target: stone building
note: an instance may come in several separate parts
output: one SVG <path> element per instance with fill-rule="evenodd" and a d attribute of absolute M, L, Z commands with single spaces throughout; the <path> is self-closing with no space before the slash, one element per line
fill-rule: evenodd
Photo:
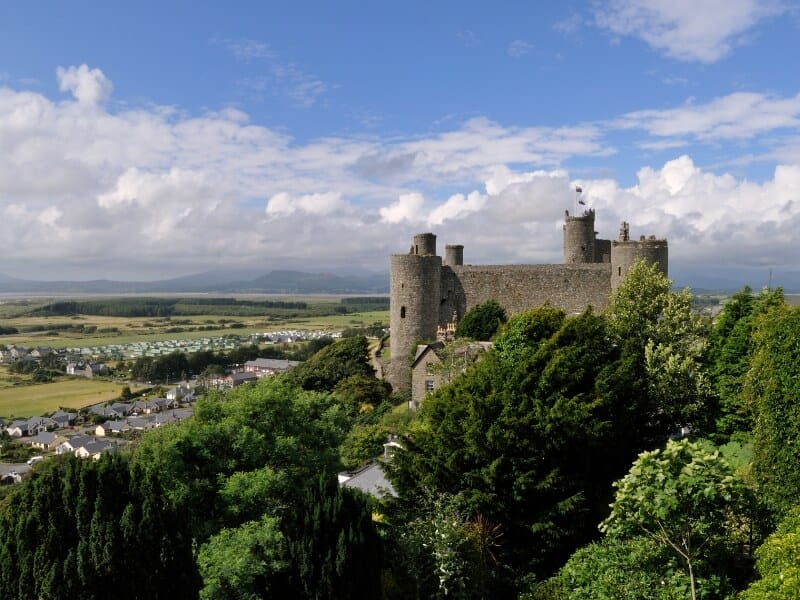
<path fill-rule="evenodd" d="M 617 241 L 598 238 L 595 229 L 595 211 L 591 209 L 572 217 L 566 210 L 564 226 L 564 264 L 464 265 L 464 245 L 446 245 L 444 259 L 436 252 L 436 236 L 432 233 L 415 234 L 409 253 L 390 256 L 390 324 L 392 359 L 387 375 L 392 387 L 407 389 L 411 383 L 411 366 L 418 343 L 435 341 L 438 329 L 461 317 L 474 306 L 490 300 L 496 301 L 511 315 L 548 303 L 571 313 L 580 313 L 589 306 L 601 310 L 606 307 L 611 292 L 619 286 L 636 260 L 641 259 L 658 266 L 666 276 L 668 269 L 668 241 L 651 236 L 630 240 L 628 223 L 622 223 Z"/>

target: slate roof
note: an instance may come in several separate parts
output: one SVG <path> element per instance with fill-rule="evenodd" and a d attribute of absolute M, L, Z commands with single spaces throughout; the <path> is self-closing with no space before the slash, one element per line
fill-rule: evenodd
<path fill-rule="evenodd" d="M 344 473 L 343 476 L 350 476 L 341 484 L 347 487 L 358 489 L 368 494 L 381 499 L 387 495 L 394 497 L 398 496 L 392 485 L 386 478 L 384 471 L 379 463 L 375 462 L 360 470 L 354 473 Z"/>

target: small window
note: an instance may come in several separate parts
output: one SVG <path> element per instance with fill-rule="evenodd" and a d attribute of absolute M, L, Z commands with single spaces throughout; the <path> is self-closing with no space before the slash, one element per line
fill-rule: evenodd
<path fill-rule="evenodd" d="M 621 267 L 622 266 L 618 267 L 618 276 L 621 276 Z"/>
<path fill-rule="evenodd" d="M 404 306 L 402 306 L 400 310 L 400 318 L 403 319 L 406 317 L 406 307 Z"/>
<path fill-rule="evenodd" d="M 425 380 L 425 388 L 426 392 L 430 392 L 434 390 L 434 380 L 433 380 L 427 379 L 429 380 Z"/>

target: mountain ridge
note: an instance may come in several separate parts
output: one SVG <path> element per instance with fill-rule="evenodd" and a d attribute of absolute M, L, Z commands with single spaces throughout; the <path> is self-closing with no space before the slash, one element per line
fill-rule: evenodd
<path fill-rule="evenodd" d="M 389 293 L 389 273 L 344 276 L 330 273 L 313 273 L 289 270 L 272 270 L 265 274 L 255 275 L 256 271 L 251 269 L 231 272 L 221 271 L 212 271 L 157 281 L 118 281 L 102 279 L 85 281 L 42 281 L 18 279 L 0 273 L 0 293 L 43 293 L 108 294 L 121 293 L 276 293 L 280 294 L 301 293 Z"/>

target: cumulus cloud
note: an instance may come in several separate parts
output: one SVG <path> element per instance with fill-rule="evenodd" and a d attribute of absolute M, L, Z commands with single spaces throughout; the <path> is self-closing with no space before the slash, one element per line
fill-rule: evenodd
<path fill-rule="evenodd" d="M 285 192 L 281 192 L 272 196 L 267 203 L 265 212 L 269 215 L 287 215 L 302 211 L 310 215 L 323 216 L 345 209 L 345 204 L 342 200 L 342 194 L 337 192 L 315 193 L 295 197 Z"/>
<path fill-rule="evenodd" d="M 626 219 L 639 234 L 653 234 L 670 239 L 670 258 L 684 264 L 705 264 L 710 268 L 720 265 L 751 266 L 761 264 L 794 267 L 796 236 L 794 229 L 800 220 L 800 165 L 778 165 L 770 179 L 762 183 L 756 183 L 727 174 L 719 175 L 705 171 L 696 165 L 687 154 L 664 163 L 660 168 L 644 167 L 637 172 L 637 184 L 627 188 L 609 180 L 589 180 L 582 182 L 584 194 L 597 209 L 600 220 L 598 226 L 608 231 L 613 229 L 614 221 Z"/>
<path fill-rule="evenodd" d="M 429 225 L 439 225 L 449 219 L 457 219 L 467 214 L 474 213 L 480 211 L 485 205 L 487 198 L 475 190 L 467 195 L 461 194 L 455 194 L 449 197 L 447 201 L 433 209 L 428 218 Z"/>
<path fill-rule="evenodd" d="M 78 102 L 89 105 L 94 105 L 104 102 L 110 97 L 113 87 L 112 83 L 99 68 L 90 69 L 85 63 L 77 67 L 73 66 L 65 68 L 58 66 L 57 75 L 60 91 L 70 92 Z"/>
<path fill-rule="evenodd" d="M 399 223 L 403 221 L 420 221 L 422 216 L 421 212 L 425 203 L 423 196 L 418 193 L 406 193 L 399 196 L 397 201 L 385 207 L 379 208 L 379 213 L 383 221 L 389 223 Z"/>
<path fill-rule="evenodd" d="M 727 56 L 735 45 L 742 43 L 744 34 L 757 25 L 762 19 L 780 14 L 787 9 L 783 3 L 770 0 L 614 0 L 596 5 L 595 16 L 597 25 L 616 34 L 637 37 L 652 47 L 675 59 L 692 62 L 713 63 Z"/>

